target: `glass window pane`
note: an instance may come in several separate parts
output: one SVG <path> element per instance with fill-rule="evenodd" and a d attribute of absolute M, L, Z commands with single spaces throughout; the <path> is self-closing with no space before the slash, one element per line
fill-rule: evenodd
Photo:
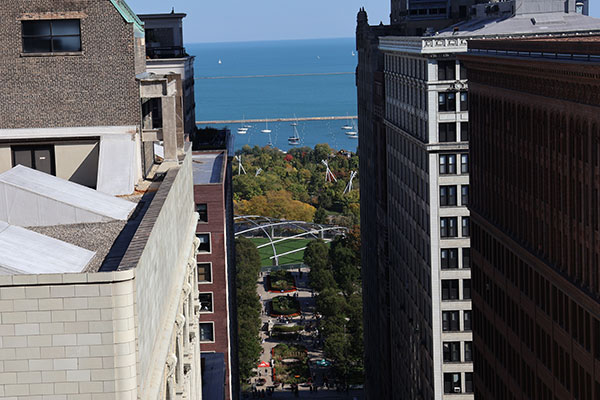
<path fill-rule="evenodd" d="M 79 20 L 52 20 L 52 35 L 56 36 L 57 35 L 80 35 L 80 24 Z"/>
<path fill-rule="evenodd" d="M 23 38 L 23 51 L 26 53 L 47 53 L 51 52 L 51 42 L 50 38 Z"/>
<path fill-rule="evenodd" d="M 81 51 L 80 36 L 70 36 L 68 37 L 53 37 L 53 52 L 76 52 Z"/>
<path fill-rule="evenodd" d="M 23 36 L 46 36 L 50 35 L 50 21 L 22 21 Z"/>

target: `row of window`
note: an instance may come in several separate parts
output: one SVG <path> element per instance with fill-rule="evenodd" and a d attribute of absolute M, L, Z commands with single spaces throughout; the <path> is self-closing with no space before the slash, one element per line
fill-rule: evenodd
<path fill-rule="evenodd" d="M 442 300 L 448 301 L 451 300 L 459 300 L 459 279 L 443 279 L 442 282 Z M 462 299 L 467 300 L 471 299 L 471 279 L 463 279 L 462 282 L 463 288 L 462 295 Z"/>
<path fill-rule="evenodd" d="M 440 187 L 440 206 L 457 206 L 457 185 L 444 185 Z M 461 206 L 467 206 L 469 202 L 469 185 L 460 185 L 461 199 Z"/>
<path fill-rule="evenodd" d="M 440 175 L 457 174 L 457 154 L 439 154 L 439 171 Z M 461 162 L 460 171 L 461 174 L 467 174 L 469 171 L 469 156 L 466 152 L 461 154 L 459 154 Z"/>
<path fill-rule="evenodd" d="M 449 238 L 458 237 L 458 217 L 440 217 L 440 238 Z M 461 227 L 462 225 L 461 234 L 462 237 L 470 237 L 470 217 L 461 217 Z"/>
<path fill-rule="evenodd" d="M 454 332 L 461 331 L 460 326 L 460 311 L 442 311 L 442 330 L 445 332 Z M 472 331 L 472 325 L 471 310 L 466 310 L 462 312 L 463 314 L 463 327 L 462 331 Z"/>
<path fill-rule="evenodd" d="M 459 268 L 459 262 L 458 264 L 459 254 L 458 256 L 459 250 L 458 248 L 444 248 L 440 250 L 441 258 L 441 269 L 455 269 Z M 461 252 L 462 256 L 462 269 L 470 269 L 470 248 L 462 248 Z"/>
<path fill-rule="evenodd" d="M 438 128 L 438 142 L 457 142 L 457 126 L 455 122 L 449 122 L 447 123 L 439 123 Z M 469 141 L 468 122 L 460 122 L 460 141 Z"/>
<path fill-rule="evenodd" d="M 453 91 L 446 92 L 438 92 L 438 112 L 444 112 L 468 111 L 468 95 L 466 91 L 455 92 Z M 459 110 L 456 109 L 456 97 L 458 93 L 460 106 Z"/>
<path fill-rule="evenodd" d="M 472 341 L 464 341 L 464 348 L 463 357 L 461 361 L 461 341 L 457 341 L 453 342 L 443 342 L 443 362 L 473 362 L 473 348 Z"/>

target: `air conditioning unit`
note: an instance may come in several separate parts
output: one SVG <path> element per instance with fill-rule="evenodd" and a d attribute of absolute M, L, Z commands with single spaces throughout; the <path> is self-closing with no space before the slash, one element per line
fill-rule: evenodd
<path fill-rule="evenodd" d="M 454 387 L 454 393 L 461 393 L 461 388 L 457 386 L 458 387 Z"/>

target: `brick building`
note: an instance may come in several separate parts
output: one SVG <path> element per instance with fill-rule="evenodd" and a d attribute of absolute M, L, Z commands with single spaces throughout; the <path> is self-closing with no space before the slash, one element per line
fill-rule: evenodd
<path fill-rule="evenodd" d="M 600 241 L 599 222 L 600 160 L 600 67 L 596 61 L 600 56 L 600 37 L 586 37 L 526 40 L 470 41 L 468 54 L 459 57 L 468 68 L 470 92 L 471 140 L 470 144 L 472 197 L 470 207 L 473 224 L 472 248 L 475 368 L 476 399 L 600 399 Z"/>
<path fill-rule="evenodd" d="M 239 395 L 239 380 L 237 362 L 237 329 L 235 271 L 233 233 L 233 214 L 231 162 L 225 149 L 211 151 L 194 151 L 192 160 L 194 165 L 194 199 L 199 217 L 196 234 L 201 241 L 197 257 L 198 278 L 200 303 L 200 331 L 202 354 L 205 363 L 221 354 L 224 363 L 214 364 L 220 372 L 215 379 L 204 381 L 204 395 L 211 395 L 215 398 L 236 399 Z"/>
<path fill-rule="evenodd" d="M 123 0 L 85 0 L 79 1 L 17 0 L 0 4 L 0 68 L 3 72 L 2 87 L 6 100 L 0 111 L 0 173 L 21 164 L 112 194 L 128 194 L 133 192 L 134 186 L 150 169 L 154 162 L 153 143 L 160 139 L 175 137 L 176 105 L 170 108 L 176 88 L 171 87 L 167 96 L 161 94 L 167 83 L 163 77 L 147 76 L 143 25 Z M 140 107 L 140 97 L 146 104 L 150 98 L 164 98 L 162 116 L 157 127 L 161 130 L 144 135 L 141 115 L 148 112 L 148 107 Z M 182 153 L 182 144 L 170 154 Z"/>

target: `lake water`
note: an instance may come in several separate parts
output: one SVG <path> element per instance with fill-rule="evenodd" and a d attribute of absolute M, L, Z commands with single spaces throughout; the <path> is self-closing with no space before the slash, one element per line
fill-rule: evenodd
<path fill-rule="evenodd" d="M 231 120 L 271 118 L 318 117 L 356 115 L 356 91 L 354 74 L 358 57 L 353 55 L 355 43 L 353 38 L 334 39 L 230 43 L 186 44 L 187 53 L 195 56 L 195 76 L 196 112 L 197 120 Z M 335 149 L 356 150 L 357 140 L 348 138 L 341 128 L 348 120 L 331 121 L 300 121 L 297 126 L 302 145 L 313 147 L 316 143 L 327 143 Z M 237 134 L 238 123 L 229 125 L 235 140 L 236 150 L 246 144 L 264 146 L 269 142 L 269 135 L 259 132 L 266 127 L 262 124 L 253 124 L 246 135 Z M 275 147 L 286 150 L 293 146 L 289 145 L 287 139 L 293 132 L 289 122 L 269 123 L 268 128 L 272 130 L 271 141 Z M 317 74 L 324 73 L 347 73 L 338 75 L 321 75 L 272 77 L 247 77 L 259 75 Z M 201 79 L 207 77 L 226 77 L 223 79 Z M 212 125 L 220 128 L 224 125 Z"/>

